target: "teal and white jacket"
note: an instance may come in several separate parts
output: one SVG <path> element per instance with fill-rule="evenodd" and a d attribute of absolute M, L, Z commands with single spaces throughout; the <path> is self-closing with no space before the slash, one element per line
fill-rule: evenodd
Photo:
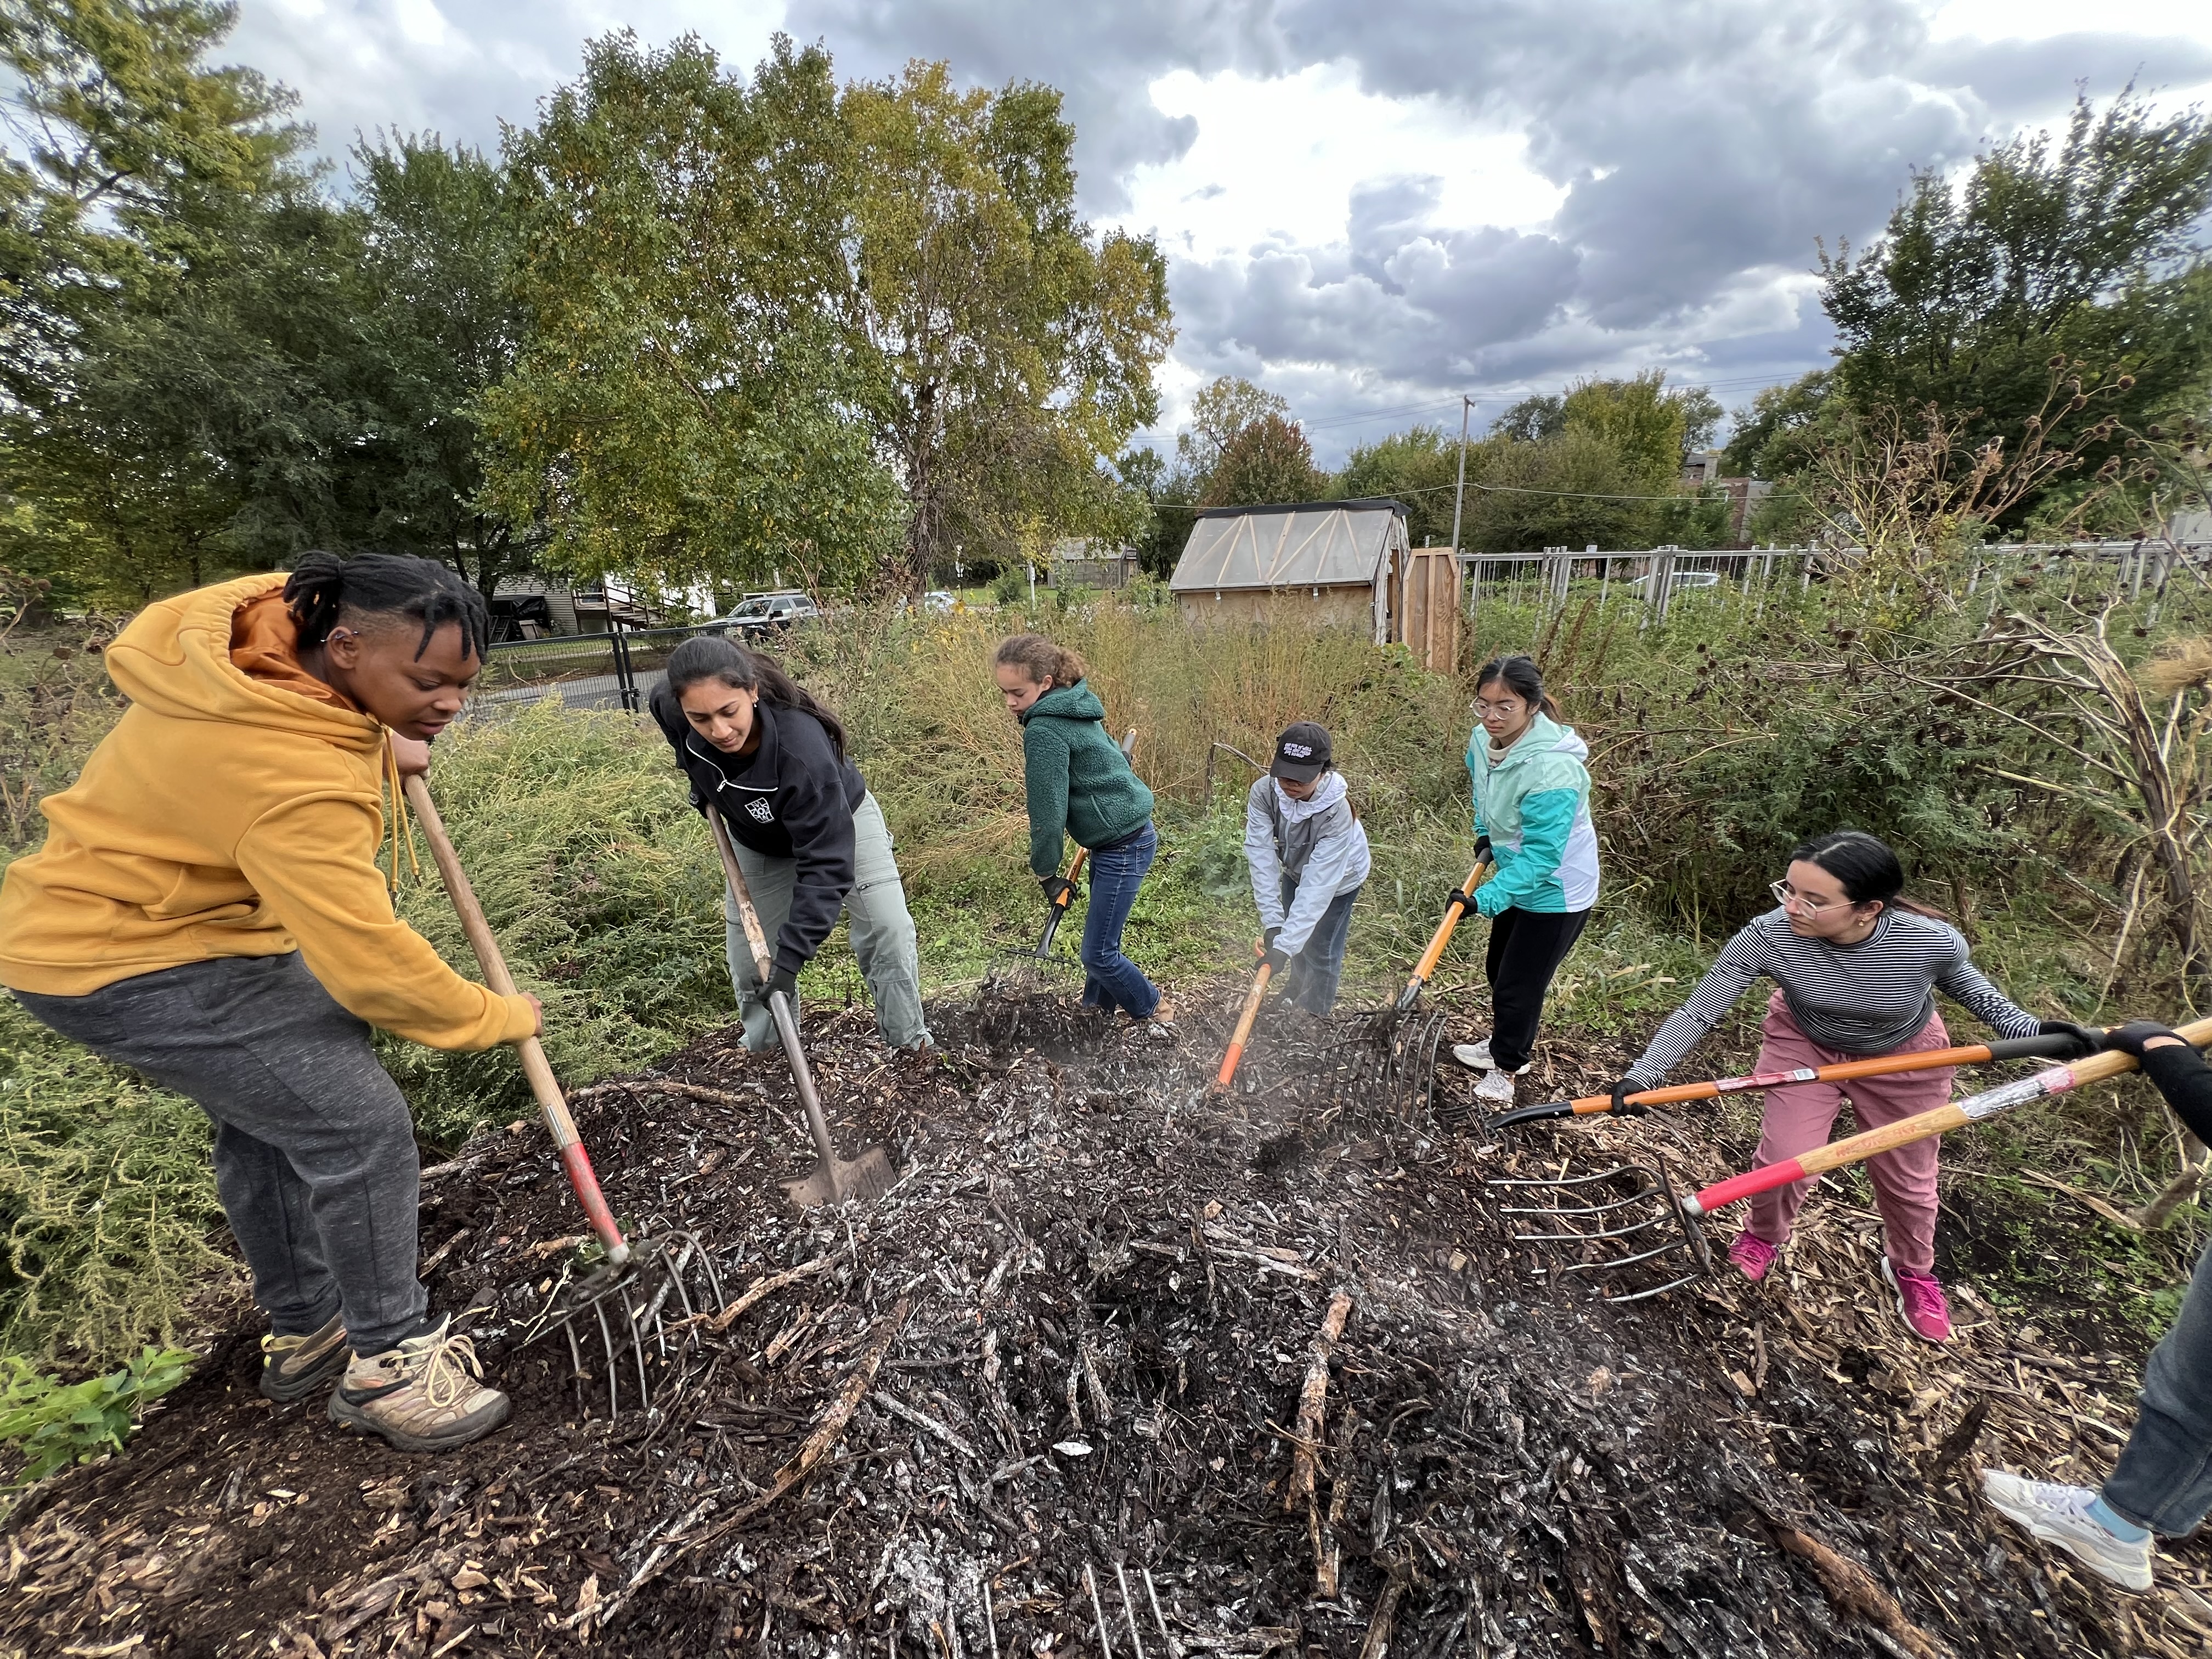
<path fill-rule="evenodd" d="M 1475 908 L 1485 916 L 1496 916 L 1509 907 L 1533 913 L 1576 913 L 1593 906 L 1600 884 L 1597 842 L 1589 806 L 1588 746 L 1576 732 L 1540 714 L 1495 766 L 1490 761 L 1488 733 L 1478 725 L 1470 738 L 1465 758 L 1472 778 L 1474 832 L 1490 838 L 1498 871 L 1475 894 Z"/>

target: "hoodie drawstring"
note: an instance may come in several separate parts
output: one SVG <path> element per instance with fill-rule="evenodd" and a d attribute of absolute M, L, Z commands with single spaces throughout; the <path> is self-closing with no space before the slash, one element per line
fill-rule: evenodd
<path fill-rule="evenodd" d="M 395 898 L 400 887 L 399 872 L 401 848 L 404 837 L 408 864 L 412 875 L 419 880 L 422 872 L 412 833 L 411 817 L 407 806 L 396 755 L 388 741 L 382 745 L 385 760 L 385 781 L 388 786 L 392 802 L 388 820 L 391 852 L 389 887 Z"/>

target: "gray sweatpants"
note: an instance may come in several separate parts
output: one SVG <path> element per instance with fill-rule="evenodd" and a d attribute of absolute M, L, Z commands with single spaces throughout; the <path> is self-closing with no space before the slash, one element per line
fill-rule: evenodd
<path fill-rule="evenodd" d="M 23 1008 L 54 1030 L 193 1101 L 215 1121 L 214 1163 L 219 1200 L 252 1273 L 254 1297 L 278 1335 L 312 1333 L 341 1311 L 356 1352 L 378 1352 L 419 1330 L 428 1300 L 417 1274 L 418 1159 L 406 1101 L 372 1052 L 368 1025 L 339 1006 L 295 954 L 204 961 L 129 978 L 76 998 L 14 992 Z"/>
<path fill-rule="evenodd" d="M 879 1036 L 893 1047 L 908 1048 L 928 1038 L 920 991 L 916 930 L 908 910 L 890 832 L 876 798 L 869 792 L 854 811 L 855 881 L 843 904 L 852 948 L 873 999 Z M 775 1042 L 772 1018 L 764 1002 L 756 1000 L 758 970 L 733 897 L 725 890 L 726 943 L 730 975 L 743 1014 L 745 1047 L 758 1051 Z M 773 958 L 778 935 L 787 919 L 795 881 L 796 860 L 761 854 L 738 842 L 734 848 Z"/>

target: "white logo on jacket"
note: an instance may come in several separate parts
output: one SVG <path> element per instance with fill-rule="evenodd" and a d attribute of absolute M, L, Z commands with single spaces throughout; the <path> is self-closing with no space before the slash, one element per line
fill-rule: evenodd
<path fill-rule="evenodd" d="M 746 802 L 746 810 L 750 816 L 762 823 L 770 823 L 773 819 L 772 807 L 766 799 L 756 799 Z"/>

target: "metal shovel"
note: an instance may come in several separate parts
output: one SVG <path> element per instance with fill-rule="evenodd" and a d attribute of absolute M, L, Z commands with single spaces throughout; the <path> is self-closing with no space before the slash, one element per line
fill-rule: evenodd
<path fill-rule="evenodd" d="M 869 1201 L 888 1193 L 896 1177 L 884 1148 L 872 1145 L 853 1160 L 838 1159 L 799 1040 L 797 1022 L 788 999 L 778 992 L 767 992 L 767 1001 L 817 1154 L 817 1166 L 805 1176 L 782 1183 L 787 1196 L 801 1210 L 838 1203 L 850 1197 Z M 726 825 L 712 805 L 706 811 L 731 892 L 738 909 L 761 984 L 765 987 L 774 969 L 768 943 Z"/>

